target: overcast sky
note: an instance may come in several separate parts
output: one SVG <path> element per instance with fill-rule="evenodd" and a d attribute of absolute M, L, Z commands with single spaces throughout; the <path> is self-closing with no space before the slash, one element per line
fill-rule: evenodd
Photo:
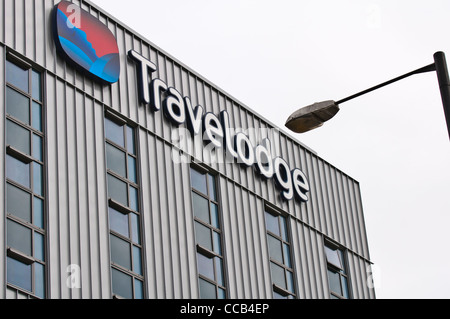
<path fill-rule="evenodd" d="M 288 116 L 298 108 L 324 100 L 338 100 L 390 79 L 432 63 L 435 51 L 445 51 L 450 62 L 450 0 L 413 1 L 409 0 L 321 0 L 163 0 L 90 0 L 156 45 L 215 84 L 250 108 L 282 128 Z M 374 263 L 377 298 L 450 298 L 450 231 L 450 144 L 435 71 L 413 76 L 343 104 L 337 116 L 321 128 L 301 135 L 290 134 L 317 152 L 320 156 L 360 182 L 371 258 Z"/>

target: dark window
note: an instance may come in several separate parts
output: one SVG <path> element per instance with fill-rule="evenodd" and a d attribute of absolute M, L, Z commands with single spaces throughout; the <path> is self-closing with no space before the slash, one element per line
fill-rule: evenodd
<path fill-rule="evenodd" d="M 108 176 L 108 193 L 110 197 L 111 198 L 116 201 L 125 206 L 128 206 L 128 192 L 127 190 L 128 184 L 120 179 L 110 174 Z"/>
<path fill-rule="evenodd" d="M 25 93 L 29 93 L 29 85 L 30 69 L 27 67 L 23 67 L 16 64 L 7 60 L 6 63 L 6 81 L 13 86 L 19 89 Z M 40 77 L 37 78 L 40 80 Z"/>
<path fill-rule="evenodd" d="M 107 167 L 109 169 L 117 173 L 121 176 L 126 178 L 127 176 L 126 157 L 126 153 L 113 146 L 112 145 L 107 143 L 106 145 Z"/>
<path fill-rule="evenodd" d="M 348 276 L 347 272 L 346 261 L 344 257 L 344 251 L 336 246 L 329 243 L 325 243 L 325 252 L 327 263 L 327 272 L 330 291 L 330 298 L 335 299 L 346 299 L 350 298 L 349 288 L 348 283 Z"/>
<path fill-rule="evenodd" d="M 18 187 L 12 185 L 8 183 L 6 191 L 7 205 L 7 211 L 8 215 L 10 215 L 30 223 L 32 222 L 32 195 L 28 192 Z"/>
<path fill-rule="evenodd" d="M 268 244 L 270 260 L 270 264 L 273 286 L 273 298 L 287 299 L 296 298 L 294 279 L 294 274 L 291 257 L 291 250 L 288 232 L 287 218 L 277 213 L 267 211 L 265 212 L 266 220 L 267 242 Z"/>
<path fill-rule="evenodd" d="M 26 96 L 7 86 L 6 93 L 6 102 L 7 112 L 9 115 L 26 124 L 30 124 L 30 99 Z"/>
<path fill-rule="evenodd" d="M 118 123 L 108 118 L 105 118 L 105 123 L 106 137 L 110 142 L 115 144 L 120 147 L 124 148 L 125 147 L 125 143 L 124 132 L 125 124 L 123 123 Z"/>
<path fill-rule="evenodd" d="M 22 153 L 26 155 L 31 155 L 31 132 L 27 129 L 19 124 L 8 119 L 6 122 L 6 133 L 7 145 Z"/>
<path fill-rule="evenodd" d="M 27 188 L 30 188 L 30 171 L 31 167 L 30 163 L 25 163 L 18 159 L 14 157 L 7 154 L 6 157 L 6 174 L 7 178 Z"/>
<path fill-rule="evenodd" d="M 42 101 L 42 86 L 41 77 L 40 73 L 39 73 L 34 70 L 32 70 L 32 98 L 38 101 Z"/>
<path fill-rule="evenodd" d="M 32 249 L 32 231 L 31 229 L 11 220 L 7 220 L 7 243 L 8 247 L 19 250 L 29 256 L 33 256 Z"/>
<path fill-rule="evenodd" d="M 46 294 L 45 284 L 46 280 L 45 261 L 45 205 L 44 150 L 42 88 L 42 77 L 40 73 L 23 63 L 6 60 L 6 171 L 7 245 L 7 278 L 8 286 L 39 298 L 45 298 Z"/>
<path fill-rule="evenodd" d="M 136 152 L 136 141 L 134 129 L 119 118 L 108 113 L 105 119 L 105 143 L 109 205 L 110 240 L 113 296 L 130 299 L 140 299 L 144 298 L 142 258 L 142 248 L 140 226 L 139 191 Z"/>
<path fill-rule="evenodd" d="M 134 292 L 133 285 L 133 277 L 123 272 L 116 269 L 117 268 L 112 268 L 112 283 L 113 293 L 117 296 L 128 299 L 133 299 L 134 295 L 133 290 Z"/>
<path fill-rule="evenodd" d="M 217 200 L 216 183 L 216 177 L 202 170 L 191 168 L 191 186 L 192 202 L 197 248 L 197 260 L 199 279 L 200 298 L 205 299 L 226 299 L 226 294 L 224 262 L 222 242 L 222 233 L 219 213 L 219 205 Z"/>
<path fill-rule="evenodd" d="M 32 126 L 35 130 L 40 131 L 42 131 L 42 108 L 41 104 L 37 103 L 33 101 L 32 104 Z"/>
<path fill-rule="evenodd" d="M 7 257 L 7 273 L 8 283 L 25 290 L 31 292 L 32 290 L 32 265 L 24 263 L 12 257 Z"/>

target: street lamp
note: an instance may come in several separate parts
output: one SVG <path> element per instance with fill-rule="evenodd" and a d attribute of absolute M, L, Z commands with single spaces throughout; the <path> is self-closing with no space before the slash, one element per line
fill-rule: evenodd
<path fill-rule="evenodd" d="M 436 52 L 434 55 L 434 63 L 408 73 L 373 87 L 340 100 L 336 102 L 332 100 L 316 103 L 302 108 L 293 113 L 288 119 L 285 126 L 294 132 L 299 133 L 303 133 L 321 126 L 327 121 L 336 115 L 339 111 L 339 105 L 345 102 L 405 78 L 415 74 L 427 72 L 436 71 L 438 79 L 447 125 L 450 138 L 450 81 L 444 52 Z"/>

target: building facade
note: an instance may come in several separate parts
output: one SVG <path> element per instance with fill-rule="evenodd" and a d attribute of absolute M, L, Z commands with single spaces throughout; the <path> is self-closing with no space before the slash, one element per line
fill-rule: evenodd
<path fill-rule="evenodd" d="M 371 266 L 359 186 L 357 182 L 216 86 L 89 1 L 19 0 L 0 0 L 0 101 L 0 148 L 3 152 L 0 173 L 0 298 L 178 298 L 232 298 L 236 299 L 275 298 L 339 298 L 372 299 L 376 295 L 368 280 Z"/>

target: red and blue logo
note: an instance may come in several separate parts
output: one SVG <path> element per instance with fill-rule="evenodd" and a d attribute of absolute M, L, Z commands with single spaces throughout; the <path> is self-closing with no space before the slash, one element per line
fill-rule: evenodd
<path fill-rule="evenodd" d="M 61 53 L 71 62 L 99 80 L 103 82 L 111 84 L 118 81 L 120 73 L 120 67 L 119 52 L 117 42 L 109 28 L 88 12 L 80 8 L 79 6 L 68 1 L 62 1 L 54 8 L 54 34 L 56 46 Z"/>

